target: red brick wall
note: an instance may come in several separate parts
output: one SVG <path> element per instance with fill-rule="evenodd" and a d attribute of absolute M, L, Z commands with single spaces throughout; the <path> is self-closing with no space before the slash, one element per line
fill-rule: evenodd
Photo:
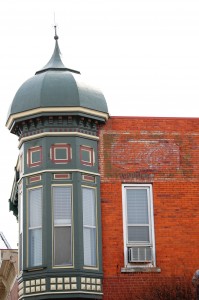
<path fill-rule="evenodd" d="M 101 177 L 101 193 L 103 253 L 104 288 L 104 300 L 117 299 L 136 299 L 136 294 L 140 294 L 147 287 L 155 286 L 162 280 L 166 281 L 176 276 L 180 277 L 186 275 L 191 283 L 191 277 L 199 266 L 199 119 L 177 118 L 113 117 L 108 120 L 106 125 L 101 127 L 99 134 L 100 138 L 99 149 L 99 161 Z M 124 265 L 123 244 L 122 197 L 122 183 L 151 183 L 153 187 L 154 219 L 155 225 L 156 256 L 157 266 L 161 269 L 161 273 L 121 273 L 121 269 Z"/>

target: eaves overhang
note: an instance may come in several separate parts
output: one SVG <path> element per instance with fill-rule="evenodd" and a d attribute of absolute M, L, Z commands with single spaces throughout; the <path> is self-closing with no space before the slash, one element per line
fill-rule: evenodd
<path fill-rule="evenodd" d="M 30 110 L 10 115 L 6 123 L 6 126 L 10 131 L 15 121 L 16 122 L 18 119 L 25 118 L 32 118 L 38 114 L 43 114 L 50 113 L 48 114 L 59 113 L 82 113 L 88 115 L 88 116 L 97 118 L 104 122 L 108 120 L 110 114 L 102 112 L 86 108 L 82 107 L 43 107 L 45 108 L 39 107 L 41 108 L 37 108 Z"/>

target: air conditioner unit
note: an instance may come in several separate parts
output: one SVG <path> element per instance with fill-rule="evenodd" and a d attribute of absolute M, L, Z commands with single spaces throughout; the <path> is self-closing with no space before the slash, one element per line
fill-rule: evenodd
<path fill-rule="evenodd" d="M 142 263 L 148 263 L 152 261 L 152 248 L 148 246 L 142 247 L 144 246 L 139 246 L 141 247 L 132 247 L 128 248 L 128 262 L 133 263 L 139 262 Z"/>

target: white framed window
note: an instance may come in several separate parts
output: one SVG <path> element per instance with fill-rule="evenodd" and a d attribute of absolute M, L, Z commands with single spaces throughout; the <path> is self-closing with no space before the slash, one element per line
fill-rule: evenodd
<path fill-rule="evenodd" d="M 36 187 L 38 188 L 29 189 L 28 192 L 28 253 L 29 261 L 28 265 L 29 267 L 33 267 L 42 265 L 42 187 Z"/>
<path fill-rule="evenodd" d="M 152 184 L 125 184 L 122 186 L 123 202 L 123 224 L 124 246 L 124 259 L 125 267 L 137 266 L 155 266 L 155 247 L 154 226 L 153 209 Z"/>
<path fill-rule="evenodd" d="M 72 265 L 72 185 L 52 185 L 53 211 L 53 241 L 54 257 L 53 266 L 67 266 Z"/>
<path fill-rule="evenodd" d="M 87 267 L 97 267 L 97 243 L 96 212 L 96 201 L 95 188 L 86 187 L 82 187 L 82 195 L 83 217 L 83 240 L 84 262 L 84 266 Z"/>

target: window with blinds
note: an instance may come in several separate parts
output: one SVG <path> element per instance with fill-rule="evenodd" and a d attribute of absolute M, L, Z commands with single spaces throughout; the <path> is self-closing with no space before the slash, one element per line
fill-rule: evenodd
<path fill-rule="evenodd" d="M 149 230 L 150 228 L 149 220 L 148 207 L 148 193 L 147 189 L 139 189 L 135 188 L 137 189 L 126 189 L 126 193 L 127 219 L 127 231 L 128 243 L 137 242 L 149 243 L 150 241 L 150 234 Z"/>
<path fill-rule="evenodd" d="M 124 244 L 125 264 L 136 262 L 137 263 L 141 262 L 144 263 L 154 262 L 154 235 L 153 214 L 152 191 L 152 186 L 149 184 L 143 185 L 145 184 L 134 185 L 136 184 L 128 184 L 123 186 L 123 206 L 124 240 Z"/>
<path fill-rule="evenodd" d="M 42 264 L 42 188 L 36 188 L 28 191 L 28 213 L 29 217 L 28 222 L 28 231 L 29 251 L 29 266 L 31 267 L 38 266 Z"/>
<path fill-rule="evenodd" d="M 22 267 L 23 261 L 22 263 L 23 253 L 22 243 L 23 239 L 22 241 L 23 229 L 23 203 L 22 194 L 23 193 L 19 192 L 19 197 L 18 201 L 19 205 L 19 271 L 22 271 Z"/>
<path fill-rule="evenodd" d="M 83 187 L 82 189 L 83 211 L 83 239 L 84 261 L 84 266 L 88 266 L 95 267 L 97 264 L 97 248 L 96 243 L 97 245 L 96 238 L 96 204 L 95 189 L 91 188 Z"/>
<path fill-rule="evenodd" d="M 52 186 L 53 204 L 53 214 L 54 236 L 53 244 L 54 252 L 54 266 L 66 266 L 72 264 L 72 210 L 71 206 L 72 198 L 72 186 Z"/>

